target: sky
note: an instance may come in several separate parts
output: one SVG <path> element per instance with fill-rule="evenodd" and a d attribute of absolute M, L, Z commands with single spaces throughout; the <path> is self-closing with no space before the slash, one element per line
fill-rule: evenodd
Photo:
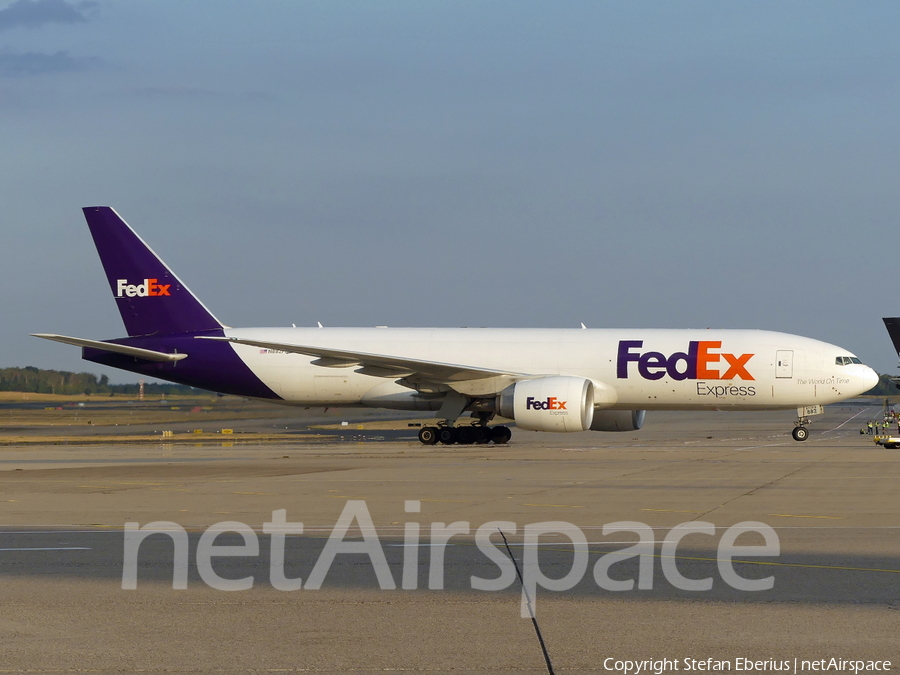
<path fill-rule="evenodd" d="M 108 340 L 125 334 L 79 208 L 112 205 L 222 321 L 231 326 L 410 326 L 760 328 L 800 334 L 840 345 L 882 372 L 896 373 L 897 359 L 880 318 L 900 314 L 894 279 L 900 244 L 900 2 L 695 2 L 363 1 L 0 0 L 0 364 L 105 373 L 115 382 L 133 382 L 136 376 L 80 361 L 80 350 L 28 336 L 37 331 Z"/>

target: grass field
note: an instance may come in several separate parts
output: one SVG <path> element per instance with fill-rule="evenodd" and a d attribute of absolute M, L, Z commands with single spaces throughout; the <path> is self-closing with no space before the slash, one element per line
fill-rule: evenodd
<path fill-rule="evenodd" d="M 201 396 L 147 397 L 143 400 L 128 396 L 58 396 L 42 394 L 0 392 L 0 445 L 83 444 L 167 442 L 172 443 L 230 443 L 299 440 L 300 435 L 274 432 L 232 432 L 236 421 L 283 418 L 299 413 L 296 409 L 234 397 L 209 395 Z"/>
<path fill-rule="evenodd" d="M 76 396 L 7 392 L 0 392 L 0 446 L 79 445 L 151 443 L 234 444 L 253 442 L 306 442 L 319 438 L 325 430 L 396 429 L 409 428 L 410 423 L 426 423 L 433 420 L 385 420 L 383 411 L 293 407 L 238 397 L 207 394 L 200 396 L 149 396 L 141 400 L 134 396 Z M 356 420 L 351 424 L 341 422 L 349 418 Z"/>

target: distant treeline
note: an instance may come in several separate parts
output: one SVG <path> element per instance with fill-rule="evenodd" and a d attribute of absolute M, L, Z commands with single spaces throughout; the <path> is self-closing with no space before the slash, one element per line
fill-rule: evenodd
<path fill-rule="evenodd" d="M 72 395 L 76 394 L 99 395 L 123 394 L 136 395 L 139 391 L 139 384 L 110 384 L 106 374 L 99 377 L 93 374 L 40 369 L 30 366 L 22 368 L 8 368 L 0 369 L 0 391 Z M 146 383 L 143 388 L 146 395 L 186 395 L 204 393 L 202 390 L 183 385 L 164 383 Z"/>
<path fill-rule="evenodd" d="M 879 383 L 869 391 L 865 392 L 865 395 L 882 396 L 896 396 L 900 391 L 896 385 L 891 380 L 892 375 L 882 374 L 879 377 Z"/>

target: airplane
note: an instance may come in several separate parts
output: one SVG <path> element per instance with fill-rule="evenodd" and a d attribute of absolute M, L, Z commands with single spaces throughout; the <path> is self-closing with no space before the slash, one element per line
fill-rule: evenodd
<path fill-rule="evenodd" d="M 791 436 L 799 442 L 808 439 L 807 416 L 822 413 L 822 406 L 859 395 L 878 383 L 878 375 L 846 349 L 809 338 L 766 330 L 661 329 L 388 328 L 300 327 L 232 328 L 220 322 L 120 216 L 108 205 L 82 209 L 129 337 L 103 341 L 42 333 L 38 337 L 81 347 L 84 360 L 199 388 L 293 406 L 366 407 L 435 413 L 436 423 L 421 427 L 418 436 L 422 444 L 505 444 L 513 434 L 507 425 L 490 426 L 496 415 L 513 421 L 518 429 L 549 432 L 636 431 L 643 426 L 646 410 L 799 410 Z M 458 421 L 468 411 L 470 423 Z"/>

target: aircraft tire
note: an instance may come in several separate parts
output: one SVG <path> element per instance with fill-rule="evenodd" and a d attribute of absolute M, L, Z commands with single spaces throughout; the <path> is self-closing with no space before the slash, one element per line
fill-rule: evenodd
<path fill-rule="evenodd" d="M 430 427 L 426 426 L 421 428 L 418 433 L 418 437 L 421 443 L 428 445 L 435 445 L 438 441 L 438 429 L 435 427 Z"/>
<path fill-rule="evenodd" d="M 792 436 L 795 441 L 804 441 L 808 439 L 809 432 L 805 427 L 799 426 L 794 428 L 792 432 Z"/>
<path fill-rule="evenodd" d="M 475 442 L 477 444 L 489 444 L 492 440 L 493 435 L 490 427 L 476 427 L 475 430 L 476 435 Z"/>
<path fill-rule="evenodd" d="M 496 444 L 507 444 L 511 438 L 512 434 L 511 430 L 507 427 L 503 426 L 492 427 L 491 430 L 492 441 Z"/>
<path fill-rule="evenodd" d="M 437 437 L 439 442 L 445 445 L 451 445 L 457 442 L 457 430 L 452 427 L 442 427 L 438 429 Z"/>
<path fill-rule="evenodd" d="M 476 432 L 474 428 L 464 426 L 457 429 L 457 443 L 464 445 L 470 445 L 476 442 Z"/>

